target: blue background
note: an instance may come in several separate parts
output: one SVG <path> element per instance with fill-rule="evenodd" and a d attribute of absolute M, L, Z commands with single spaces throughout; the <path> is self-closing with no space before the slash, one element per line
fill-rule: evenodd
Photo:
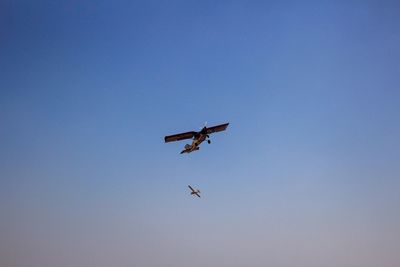
<path fill-rule="evenodd" d="M 5 267 L 100 266 L 300 266 L 398 266 L 400 245 L 400 122 L 400 6 L 397 1 L 18 1 L 1 0 L 0 8 L 0 265 Z M 230 121 L 228 131 L 211 135 L 212 145 L 202 144 L 200 151 L 186 155 L 179 154 L 185 142 L 163 144 L 164 135 L 199 129 L 206 120 L 209 126 Z M 188 183 L 202 191 L 202 199 L 190 197 Z"/>

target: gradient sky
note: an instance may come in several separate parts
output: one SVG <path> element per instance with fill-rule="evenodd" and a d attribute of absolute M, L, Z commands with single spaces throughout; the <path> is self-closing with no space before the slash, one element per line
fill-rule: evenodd
<path fill-rule="evenodd" d="M 332 266 L 351 267 L 400 267 L 400 4 L 396 1 L 51 1 L 0 0 L 0 267 L 107 267 L 112 266 L 165 267 L 201 266 L 310 267 Z M 227 131 L 213 135 L 211 145 L 203 144 L 200 151 L 186 155 L 179 154 L 185 142 L 163 144 L 164 135 L 199 129 L 207 121 L 209 125 L 231 122 Z M 189 196 L 188 184 L 202 189 L 202 199 Z"/>

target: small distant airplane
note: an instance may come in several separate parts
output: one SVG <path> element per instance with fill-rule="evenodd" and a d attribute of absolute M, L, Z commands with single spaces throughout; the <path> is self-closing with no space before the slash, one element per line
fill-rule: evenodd
<path fill-rule="evenodd" d="M 196 190 L 189 185 L 188 186 L 191 190 L 191 192 L 192 190 L 191 195 L 195 195 L 200 198 L 200 190 L 196 189 Z"/>
<path fill-rule="evenodd" d="M 228 128 L 229 123 L 224 123 L 226 124 L 217 125 L 212 127 L 208 127 L 204 126 L 199 132 L 193 131 L 167 136 L 164 137 L 165 142 L 180 141 L 180 140 L 189 139 L 193 138 L 192 144 L 187 144 L 184 146 L 184 150 L 181 151 L 181 154 L 186 153 L 190 153 L 194 151 L 199 150 L 199 145 L 204 141 L 207 139 L 208 144 L 212 143 L 209 139 L 209 134 L 226 130 L 227 126 Z"/>

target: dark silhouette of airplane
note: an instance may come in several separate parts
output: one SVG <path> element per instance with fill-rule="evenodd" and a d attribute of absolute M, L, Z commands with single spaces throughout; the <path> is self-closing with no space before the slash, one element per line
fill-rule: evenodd
<path fill-rule="evenodd" d="M 212 143 L 209 139 L 209 135 L 216 132 L 224 131 L 228 127 L 229 123 L 224 123 L 226 124 L 217 125 L 212 127 L 208 127 L 204 126 L 199 132 L 193 131 L 166 136 L 164 137 L 165 143 L 169 142 L 178 141 L 186 139 L 193 139 L 192 144 L 187 144 L 184 146 L 184 150 L 181 151 L 181 154 L 186 153 L 190 153 L 194 151 L 199 150 L 199 146 L 203 141 L 207 140 L 208 144 Z"/>
<path fill-rule="evenodd" d="M 191 195 L 195 195 L 200 198 L 200 190 L 192 188 L 189 184 L 188 186 L 192 192 L 191 191 Z"/>

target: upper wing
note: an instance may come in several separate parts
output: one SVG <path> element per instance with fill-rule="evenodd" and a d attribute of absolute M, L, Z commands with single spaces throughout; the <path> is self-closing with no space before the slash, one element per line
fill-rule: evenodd
<path fill-rule="evenodd" d="M 191 131 L 189 132 L 181 133 L 173 135 L 167 136 L 164 137 L 165 142 L 179 141 L 180 140 L 189 139 L 193 138 L 196 133 L 197 132 Z"/>
<path fill-rule="evenodd" d="M 194 193 L 195 191 L 189 184 L 188 186 Z"/>
<path fill-rule="evenodd" d="M 207 134 L 209 134 L 222 131 L 226 130 L 227 126 L 228 128 L 229 123 L 224 123 L 226 124 L 223 124 L 207 128 Z"/>
<path fill-rule="evenodd" d="M 194 194 L 200 198 L 202 197 L 197 193 Z"/>

